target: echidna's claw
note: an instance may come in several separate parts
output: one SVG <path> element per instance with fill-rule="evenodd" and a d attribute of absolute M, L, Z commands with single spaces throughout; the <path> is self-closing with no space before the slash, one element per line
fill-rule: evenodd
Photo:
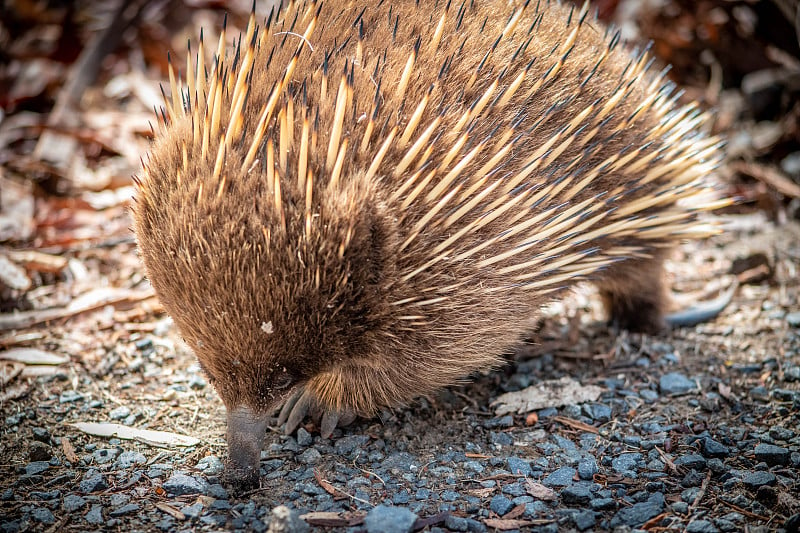
<path fill-rule="evenodd" d="M 348 409 L 342 412 L 323 410 L 315 401 L 312 395 L 307 393 L 305 389 L 301 388 L 296 391 L 286 402 L 283 406 L 278 417 L 278 426 L 284 425 L 283 430 L 284 434 L 288 435 L 293 433 L 307 416 L 320 426 L 320 433 L 323 438 L 329 438 L 336 428 L 346 426 L 354 422 L 358 415 Z"/>
<path fill-rule="evenodd" d="M 333 432 L 335 430 L 340 419 L 340 413 L 333 411 L 326 411 L 322 416 L 320 428 L 321 436 L 324 438 L 329 438 Z"/>

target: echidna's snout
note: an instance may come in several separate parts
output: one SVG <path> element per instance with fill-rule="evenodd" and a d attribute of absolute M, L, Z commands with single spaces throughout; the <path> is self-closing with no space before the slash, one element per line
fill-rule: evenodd
<path fill-rule="evenodd" d="M 259 482 L 260 455 L 264 442 L 265 434 L 268 424 L 268 413 L 260 413 L 247 406 L 240 406 L 227 411 L 227 438 L 229 454 L 228 460 L 225 466 L 225 480 L 231 485 L 238 489 L 243 490 L 256 487 Z"/>

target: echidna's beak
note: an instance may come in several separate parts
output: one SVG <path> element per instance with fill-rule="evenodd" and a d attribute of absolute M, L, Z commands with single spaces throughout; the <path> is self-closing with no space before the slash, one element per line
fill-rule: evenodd
<path fill-rule="evenodd" d="M 227 437 L 229 458 L 225 468 L 225 478 L 228 483 L 241 490 L 257 487 L 259 483 L 260 455 L 264 443 L 265 435 L 268 424 L 268 414 L 258 414 L 248 406 L 240 406 L 227 411 Z"/>

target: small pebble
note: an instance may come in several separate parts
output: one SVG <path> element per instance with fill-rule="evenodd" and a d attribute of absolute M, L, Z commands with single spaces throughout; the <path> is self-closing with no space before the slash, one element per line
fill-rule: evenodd
<path fill-rule="evenodd" d="M 761 471 L 755 471 L 747 474 L 743 477 L 742 481 L 745 486 L 751 489 L 756 489 L 762 486 L 773 486 L 776 484 L 777 480 L 775 475 L 769 472 Z"/>
<path fill-rule="evenodd" d="M 206 482 L 196 477 L 178 473 L 175 473 L 163 483 L 162 488 L 172 495 L 176 496 L 198 494 L 205 493 L 208 486 Z"/>
<path fill-rule="evenodd" d="M 671 394 L 682 394 L 694 390 L 698 387 L 695 382 L 691 380 L 681 373 L 673 372 L 661 376 L 659 383 L 659 388 L 662 394 L 670 395 Z"/>
<path fill-rule="evenodd" d="M 67 512 L 73 512 L 82 509 L 86 504 L 86 500 L 82 497 L 78 495 L 74 494 L 69 494 L 64 497 L 62 504 L 62 508 Z"/>
<path fill-rule="evenodd" d="M 765 462 L 769 465 L 773 466 L 778 465 L 785 465 L 789 463 L 790 451 L 786 448 L 770 444 L 760 443 L 755 448 L 754 452 L 756 460 Z"/>
<path fill-rule="evenodd" d="M 547 486 L 567 486 L 572 484 L 576 473 L 576 469 L 571 467 L 562 467 L 548 475 L 541 483 Z"/>
<path fill-rule="evenodd" d="M 104 524 L 105 520 L 102 513 L 102 505 L 98 504 L 93 504 L 89 512 L 84 516 L 85 520 L 90 524 L 97 525 Z"/>
<path fill-rule="evenodd" d="M 716 533 L 720 530 L 714 525 L 714 523 L 708 520 L 701 519 L 691 521 L 687 526 L 685 530 L 688 533 Z"/>
<path fill-rule="evenodd" d="M 401 507 L 392 507 L 380 505 L 370 510 L 364 520 L 364 525 L 368 533 L 408 533 L 412 531 L 414 523 L 417 519 L 417 515 L 408 509 Z"/>
<path fill-rule="evenodd" d="M 216 455 L 209 455 L 199 460 L 196 466 L 196 468 L 208 476 L 215 476 L 221 474 L 224 469 L 224 464 Z"/>
<path fill-rule="evenodd" d="M 126 418 L 131 415 L 131 410 L 126 406 L 119 406 L 109 412 L 109 418 L 112 420 L 122 420 Z"/>
<path fill-rule="evenodd" d="M 508 498 L 502 495 L 495 495 L 490 502 L 490 509 L 499 516 L 501 517 L 509 512 L 514 506 L 513 502 Z"/>

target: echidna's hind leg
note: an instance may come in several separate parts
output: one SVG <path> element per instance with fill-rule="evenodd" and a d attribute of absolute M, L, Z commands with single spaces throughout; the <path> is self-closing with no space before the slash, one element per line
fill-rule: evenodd
<path fill-rule="evenodd" d="M 647 259 L 631 259 L 615 264 L 603 272 L 597 283 L 610 322 L 613 326 L 632 331 L 655 333 L 664 330 L 667 326 L 665 314 L 671 303 L 665 277 L 662 253 Z"/>

